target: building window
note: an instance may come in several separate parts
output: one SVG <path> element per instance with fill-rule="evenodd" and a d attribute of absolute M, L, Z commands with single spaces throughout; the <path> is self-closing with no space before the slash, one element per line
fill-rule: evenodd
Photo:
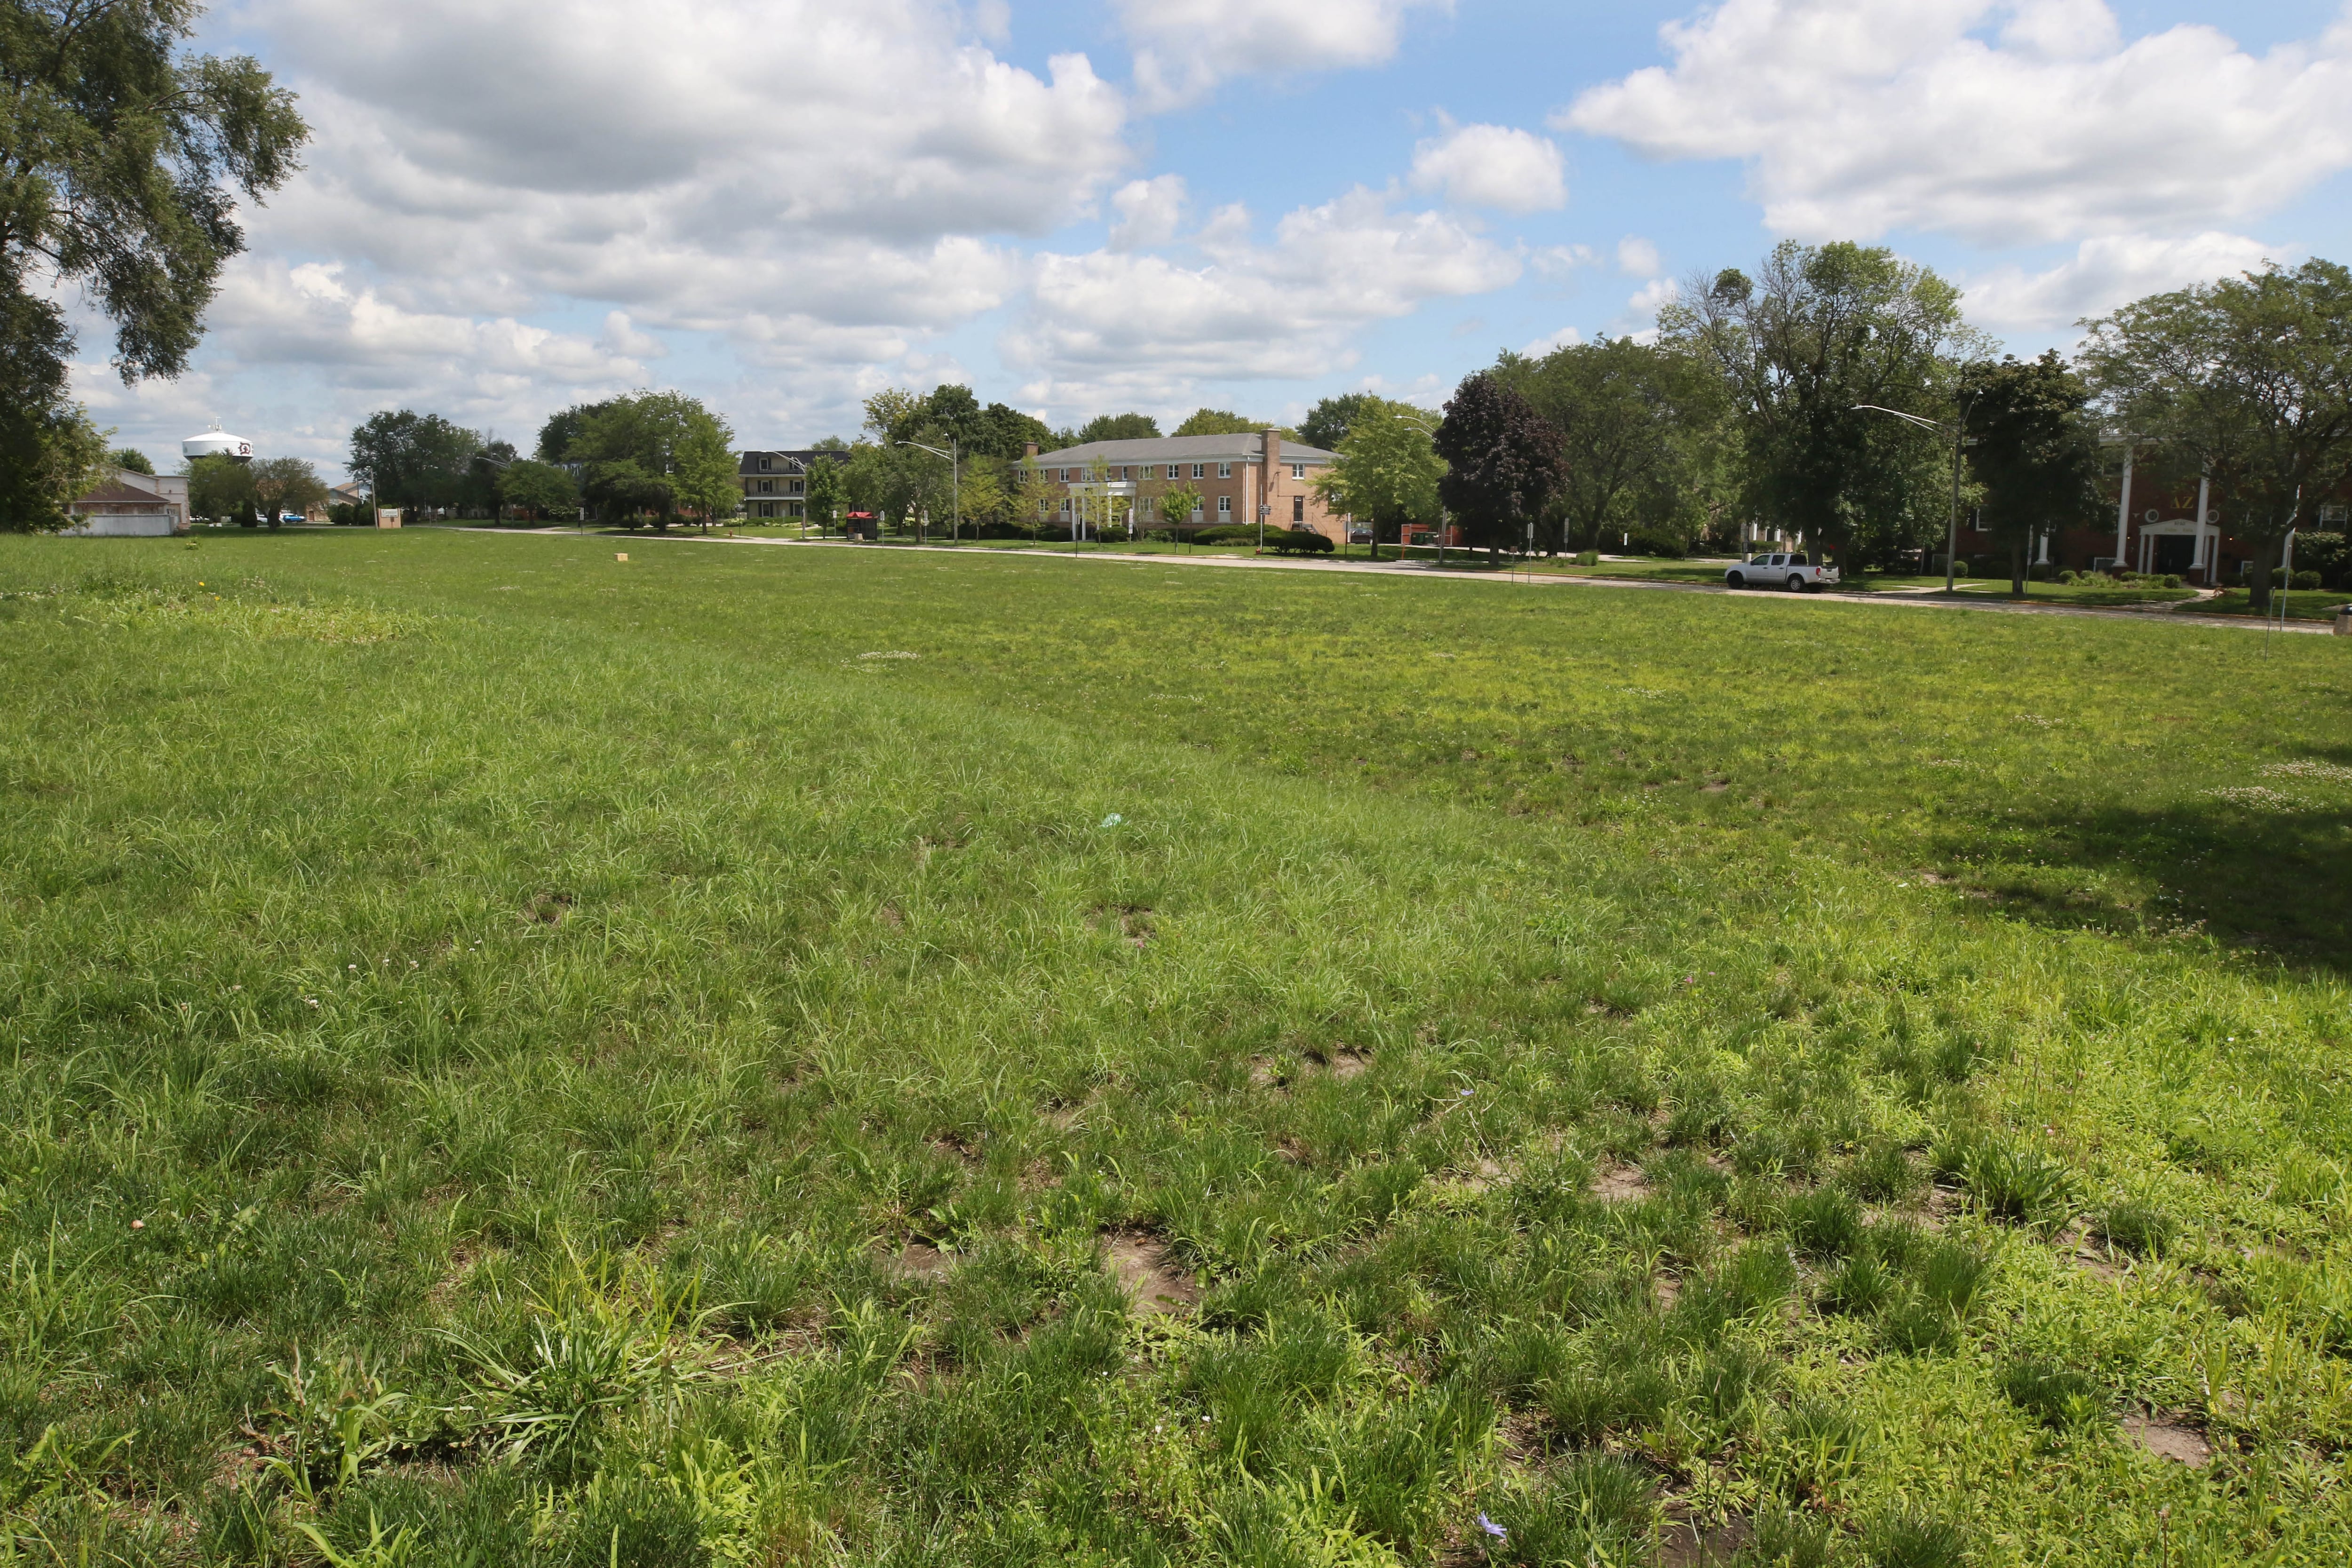
<path fill-rule="evenodd" d="M 804 488 L 804 480 L 794 479 L 787 481 L 787 493 L 797 495 L 803 493 Z"/>
<path fill-rule="evenodd" d="M 1302 463 L 1295 463 L 1291 466 L 1294 480 L 1304 480 L 1307 476 L 1306 465 Z"/>
<path fill-rule="evenodd" d="M 2319 509 L 2319 520 L 2324 525 L 2340 528 L 2347 521 L 2347 506 L 2344 503 L 2323 503 Z"/>
<path fill-rule="evenodd" d="M 762 455 L 759 461 L 760 471 L 764 472 L 772 471 L 772 460 L 770 457 Z"/>
<path fill-rule="evenodd" d="M 1041 497 L 1037 502 L 1039 516 L 1049 515 L 1050 506 L 1048 500 Z"/>
<path fill-rule="evenodd" d="M 1231 512 L 1231 496 L 1219 496 L 1217 509 L 1221 518 L 1230 517 Z"/>
<path fill-rule="evenodd" d="M 1232 466 L 1230 462 L 1221 462 L 1217 465 L 1218 470 L 1217 477 L 1222 479 L 1232 478 Z"/>
<path fill-rule="evenodd" d="M 1192 478 L 1196 480 L 1205 478 L 1204 464 L 1196 463 L 1192 466 Z"/>
<path fill-rule="evenodd" d="M 1305 522 L 1304 497 L 1294 497 L 1292 507 L 1292 521 L 1295 525 Z"/>
<path fill-rule="evenodd" d="M 761 493 L 773 493 L 773 481 L 770 479 L 763 479 L 759 481 L 759 489 Z"/>

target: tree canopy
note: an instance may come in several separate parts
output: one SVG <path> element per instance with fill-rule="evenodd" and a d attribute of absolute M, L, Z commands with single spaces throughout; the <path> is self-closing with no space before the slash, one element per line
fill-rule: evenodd
<path fill-rule="evenodd" d="M 1619 338 L 1564 346 L 1533 361 L 1507 352 L 1495 369 L 1498 378 L 1522 394 L 1560 436 L 1564 470 L 1552 510 L 1566 540 L 1596 548 L 1605 530 L 1653 524 L 1660 500 L 1682 491 L 1696 442 L 1712 436 L 1721 399 L 1712 377 L 1688 354 Z"/>
<path fill-rule="evenodd" d="M 1265 425 L 1231 412 L 1202 407 L 1187 417 L 1172 433 L 1177 437 L 1255 433 L 1265 428 Z"/>
<path fill-rule="evenodd" d="M 1317 474 L 1313 487 L 1328 507 L 1360 519 L 1373 527 L 1375 543 L 1382 534 L 1412 523 L 1435 521 L 1439 514 L 1439 484 L 1448 468 L 1433 449 L 1423 410 L 1362 394 L 1350 409 L 1351 426 L 1340 440 L 1334 462 Z"/>
<path fill-rule="evenodd" d="M 125 383 L 181 373 L 198 341 L 222 265 L 244 247 L 233 192 L 256 201 L 289 177 L 308 132 L 292 100 L 252 58 L 188 56 L 181 50 L 202 10 L 186 0 L 0 0 L 0 527 L 55 527 L 104 461 L 102 439 L 67 396 L 67 363 L 77 344 L 58 296 L 61 285 L 76 286 L 115 326 L 114 365 Z"/>
<path fill-rule="evenodd" d="M 498 471 L 497 496 L 501 504 L 544 517 L 554 512 L 570 512 L 578 506 L 579 489 L 571 473 L 563 467 L 540 460 L 519 458 Z"/>
<path fill-rule="evenodd" d="M 1447 404 L 1432 445 L 1448 469 L 1437 482 L 1441 498 L 1461 523 L 1470 542 L 1496 553 L 1519 538 L 1522 528 L 1540 512 L 1563 477 L 1559 435 L 1520 394 L 1493 372 L 1483 372 L 1465 378 Z"/>
<path fill-rule="evenodd" d="M 697 399 L 683 393 L 642 391 L 596 405 L 583 413 L 565 459 L 582 465 L 586 500 L 604 518 L 633 522 L 646 519 L 662 528 L 683 511 L 707 521 L 730 514 L 740 502 L 731 427 Z"/>
<path fill-rule="evenodd" d="M 1156 420 L 1148 415 L 1130 413 L 1095 416 L 1076 431 L 1075 445 L 1103 441 L 1159 438 L 1161 433 Z"/>
<path fill-rule="evenodd" d="M 287 455 L 256 461 L 250 464 L 251 486 L 256 500 L 266 519 L 275 527 L 283 513 L 307 514 L 312 507 L 324 504 L 329 489 L 310 461 Z"/>
<path fill-rule="evenodd" d="M 135 447 L 124 447 L 113 449 L 107 456 L 107 461 L 118 469 L 151 476 L 155 472 L 151 460 L 144 452 Z"/>
<path fill-rule="evenodd" d="M 1976 361 L 1964 369 L 1958 391 L 1974 444 L 1967 448 L 1970 471 L 1982 491 L 1981 518 L 2010 556 L 2013 592 L 2023 594 L 2029 552 L 2037 534 L 2097 521 L 2100 468 L 2096 433 L 2084 413 L 2093 398 L 2089 387 L 2053 349 L 2032 361 Z"/>
<path fill-rule="evenodd" d="M 1351 393 L 1318 400 L 1297 428 L 1297 438 L 1307 445 L 1337 453 L 1351 430 L 1363 419 L 1379 416 L 1390 407 L 1388 401 L 1372 393 Z"/>
<path fill-rule="evenodd" d="M 2352 271 L 2335 262 L 2315 259 L 2288 271 L 2276 268 L 2141 300 L 2105 318 L 2084 323 L 2090 333 L 2083 361 L 2109 414 L 2133 435 L 2162 442 L 2179 460 L 2209 475 L 2232 532 L 2258 544 L 2260 556 L 2251 587 L 2256 605 L 2267 605 L 2271 568 L 2277 566 L 2287 532 L 2310 521 L 2320 500 L 2352 477 Z"/>
<path fill-rule="evenodd" d="M 473 460 L 488 445 L 481 434 L 457 425 L 438 415 L 403 409 L 373 414 L 352 432 L 345 466 L 354 478 L 368 485 L 377 507 L 456 508 L 482 492 L 486 485 Z"/>
<path fill-rule="evenodd" d="M 1856 406 L 1871 404 L 1932 417 L 1948 411 L 1960 353 L 1981 346 L 1962 320 L 1958 289 L 1931 270 L 1900 260 L 1891 250 L 1841 242 L 1814 247 L 1790 241 L 1775 248 L 1755 279 L 1729 268 L 1659 314 L 1664 342 L 1694 356 L 1717 377 L 1741 438 L 1749 503 L 1757 512 L 1837 555 L 1875 556 L 1913 542 L 1941 512 L 1936 502 L 1942 445 L 1933 432 Z"/>

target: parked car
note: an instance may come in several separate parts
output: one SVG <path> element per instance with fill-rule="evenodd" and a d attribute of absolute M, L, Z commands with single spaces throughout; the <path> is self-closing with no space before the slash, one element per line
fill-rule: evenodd
<path fill-rule="evenodd" d="M 1840 579 L 1839 570 L 1817 555 L 1801 552 L 1765 552 L 1727 569 L 1726 583 L 1730 588 L 1784 586 L 1791 592 L 1815 591 L 1826 584 L 1836 584 Z"/>

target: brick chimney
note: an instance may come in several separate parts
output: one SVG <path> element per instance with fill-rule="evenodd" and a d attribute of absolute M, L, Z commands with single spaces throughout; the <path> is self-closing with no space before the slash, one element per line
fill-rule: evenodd
<path fill-rule="evenodd" d="M 1034 459 L 1039 455 L 1039 444 L 1034 441 L 1026 441 L 1024 445 L 1024 458 Z"/>

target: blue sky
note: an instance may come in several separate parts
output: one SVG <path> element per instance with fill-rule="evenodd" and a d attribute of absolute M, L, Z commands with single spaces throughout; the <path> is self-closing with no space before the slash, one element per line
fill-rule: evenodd
<path fill-rule="evenodd" d="M 1499 350 L 1646 330 L 1660 298 L 1696 270 L 1751 264 L 1779 237 L 1883 242 L 1965 284 L 1972 320 L 2020 352 L 2070 342 L 2077 316 L 2270 258 L 2347 255 L 2345 170 L 2352 164 L 2352 27 L 2339 5 L 2277 0 L 2258 7 L 2067 0 L 1724 0 L 1717 6 L 1419 0 L 1115 0 L 1110 4 L 425 0 L 367 10 L 341 0 L 239 0 L 206 18 L 203 47 L 254 52 L 299 92 L 317 133 L 306 173 L 251 218 L 252 248 L 226 276 L 206 345 L 187 377 L 126 390 L 106 371 L 103 327 L 86 331 L 79 387 L 99 418 L 161 458 L 208 420 L 336 470 L 350 426 L 380 406 L 429 408 L 526 444 L 547 412 L 635 385 L 677 385 L 709 399 L 751 446 L 855 433 L 859 399 L 879 387 L 955 379 L 1060 424 L 1132 406 L 1171 420 L 1201 403 L 1294 419 L 1320 395 L 1367 386 L 1431 404 Z"/>

